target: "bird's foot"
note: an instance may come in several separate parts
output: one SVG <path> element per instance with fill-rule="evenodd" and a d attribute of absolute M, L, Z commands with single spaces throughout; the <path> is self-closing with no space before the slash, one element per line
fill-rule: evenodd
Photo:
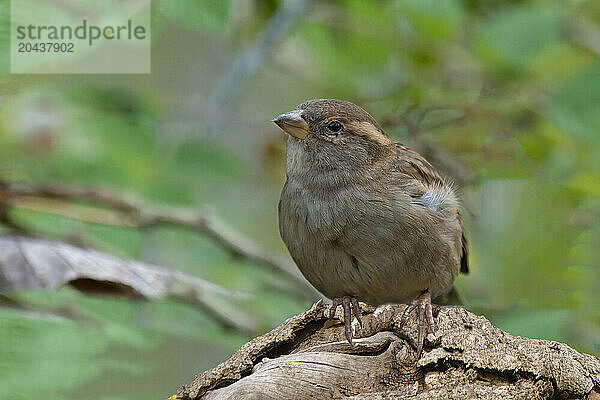
<path fill-rule="evenodd" d="M 356 298 L 349 296 L 343 296 L 345 297 L 337 298 L 333 299 L 333 303 L 330 309 L 329 316 L 330 320 L 334 318 L 336 310 L 339 305 L 342 305 L 343 309 L 344 322 L 345 328 L 345 335 L 351 346 L 353 333 L 352 328 L 352 309 L 354 309 L 354 313 L 359 323 L 361 328 L 363 324 L 362 317 L 362 312 L 358 301 Z"/>
<path fill-rule="evenodd" d="M 417 359 L 419 359 L 422 351 L 426 333 L 434 333 L 435 323 L 434 323 L 431 300 L 431 296 L 429 290 L 425 290 L 406 307 L 401 317 L 399 328 L 400 330 L 408 320 L 409 316 L 413 310 L 417 309 L 418 319 L 418 332 L 417 355 Z"/>

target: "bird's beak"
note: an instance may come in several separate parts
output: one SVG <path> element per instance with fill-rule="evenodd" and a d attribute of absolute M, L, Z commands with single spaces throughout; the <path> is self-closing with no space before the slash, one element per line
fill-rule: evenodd
<path fill-rule="evenodd" d="M 310 132 L 308 124 L 305 120 L 301 115 L 303 110 L 296 109 L 296 110 L 291 111 L 280 115 L 274 119 L 272 121 L 277 125 L 284 131 L 292 136 L 300 139 L 304 139 L 308 136 Z"/>

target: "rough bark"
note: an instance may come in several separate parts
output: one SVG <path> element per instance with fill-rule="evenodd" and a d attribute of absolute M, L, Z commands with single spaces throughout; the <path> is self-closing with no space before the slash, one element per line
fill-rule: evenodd
<path fill-rule="evenodd" d="M 416 324 L 412 321 L 399 331 L 397 322 L 405 306 L 388 305 L 366 311 L 363 328 L 352 346 L 345 341 L 342 324 L 325 318 L 326 307 L 320 300 L 309 310 L 286 321 L 272 331 L 245 344 L 231 358 L 212 369 L 197 375 L 191 384 L 182 387 L 174 398 L 187 400 L 198 399 L 398 399 L 463 399 L 467 398 L 494 399 L 577 399 L 600 400 L 600 358 L 582 354 L 559 342 L 515 337 L 493 326 L 486 318 L 475 315 L 461 308 L 442 307 L 436 316 L 437 332 L 428 336 L 423 354 L 417 361 L 415 352 Z"/>

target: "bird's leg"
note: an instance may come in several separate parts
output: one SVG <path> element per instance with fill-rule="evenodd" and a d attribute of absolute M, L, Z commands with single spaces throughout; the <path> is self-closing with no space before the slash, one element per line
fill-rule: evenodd
<path fill-rule="evenodd" d="M 333 299 L 333 303 L 330 309 L 329 316 L 332 320 L 334 318 L 335 312 L 338 306 L 342 305 L 344 311 L 344 315 L 345 335 L 349 343 L 352 345 L 352 337 L 353 335 L 351 322 L 352 318 L 351 314 L 353 308 L 357 319 L 362 328 L 362 312 L 358 301 L 356 298 L 349 296 L 345 296 L 341 298 L 337 298 Z"/>
<path fill-rule="evenodd" d="M 342 301 L 342 298 L 334 298 L 330 309 L 329 312 L 329 318 L 332 319 L 333 319 L 338 306 L 341 305 Z"/>
<path fill-rule="evenodd" d="M 363 327 L 362 312 L 361 308 L 360 307 L 359 302 L 356 298 L 352 297 L 351 296 L 351 300 L 354 312 L 357 319 L 361 328 Z"/>
<path fill-rule="evenodd" d="M 429 290 L 425 290 L 406 307 L 402 315 L 400 322 L 399 329 L 406 323 L 411 312 L 416 309 L 418 314 L 418 333 L 417 356 L 417 360 L 421 354 L 426 333 L 433 333 L 435 325 L 433 315 L 431 301 L 431 296 Z"/>

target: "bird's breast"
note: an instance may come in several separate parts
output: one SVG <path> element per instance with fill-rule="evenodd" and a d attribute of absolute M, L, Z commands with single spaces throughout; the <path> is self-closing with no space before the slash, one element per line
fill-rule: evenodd
<path fill-rule="evenodd" d="M 282 193 L 280 205 L 280 223 L 282 230 L 294 230 L 297 235 L 315 238 L 313 240 L 330 241 L 335 240 L 341 233 L 351 217 L 348 212 L 349 203 L 352 201 L 346 189 L 326 190 L 312 190 L 299 183 L 288 180 Z"/>

